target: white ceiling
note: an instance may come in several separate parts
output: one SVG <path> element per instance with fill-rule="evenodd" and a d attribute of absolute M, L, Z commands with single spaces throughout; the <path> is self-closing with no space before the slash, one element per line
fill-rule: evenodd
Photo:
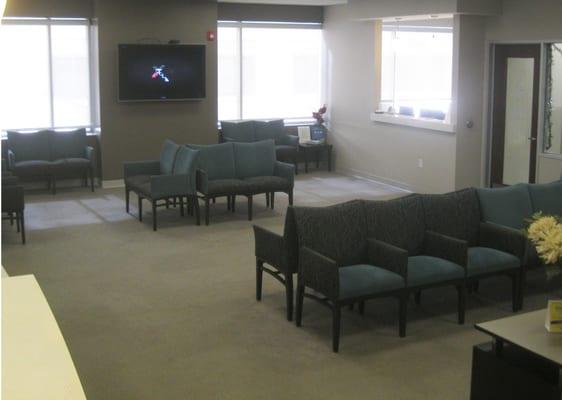
<path fill-rule="evenodd" d="M 348 0 L 218 0 L 218 2 L 229 3 L 242 3 L 265 4 L 292 5 L 301 5 L 324 6 L 340 4 L 346 4 Z"/>

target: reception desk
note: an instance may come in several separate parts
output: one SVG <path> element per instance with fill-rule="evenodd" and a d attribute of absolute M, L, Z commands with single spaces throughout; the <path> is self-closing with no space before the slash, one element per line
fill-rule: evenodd
<path fill-rule="evenodd" d="M 2 278 L 2 400 L 67 400 L 82 400 L 86 398 L 67 346 L 45 297 L 33 275 Z"/>

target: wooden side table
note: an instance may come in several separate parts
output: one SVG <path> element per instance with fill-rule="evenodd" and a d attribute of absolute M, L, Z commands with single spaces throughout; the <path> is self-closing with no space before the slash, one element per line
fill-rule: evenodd
<path fill-rule="evenodd" d="M 331 167 L 332 145 L 330 144 L 324 143 L 322 144 L 299 144 L 299 149 L 303 154 L 305 165 L 305 172 L 308 173 L 308 168 L 309 154 L 314 153 L 316 164 L 316 168 L 319 168 L 320 155 L 323 152 L 327 153 L 328 171 L 331 171 Z"/>

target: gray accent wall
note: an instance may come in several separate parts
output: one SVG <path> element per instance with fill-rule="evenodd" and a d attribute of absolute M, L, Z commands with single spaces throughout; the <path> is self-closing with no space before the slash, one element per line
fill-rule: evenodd
<path fill-rule="evenodd" d="M 157 2 L 145 0 L 122 0 L 118 1 L 96 0 L 95 5 L 99 36 L 99 71 L 100 79 L 101 151 L 103 180 L 122 179 L 122 162 L 158 158 L 163 141 L 168 138 L 179 143 L 213 143 L 217 141 L 217 56 L 216 41 L 206 42 L 206 31 L 217 31 L 217 3 L 200 0 L 161 0 Z M 186 44 L 206 44 L 206 100 L 171 102 L 118 103 L 118 88 L 117 47 L 118 43 L 166 43 L 171 39 L 177 39 Z"/>

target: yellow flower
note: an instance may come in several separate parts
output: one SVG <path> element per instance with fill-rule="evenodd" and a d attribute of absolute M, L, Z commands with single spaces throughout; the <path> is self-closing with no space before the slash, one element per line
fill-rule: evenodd
<path fill-rule="evenodd" d="M 554 264 L 561 260 L 562 260 L 562 224 L 558 223 L 554 217 L 541 217 L 531 224 L 529 228 L 529 237 L 536 247 L 537 252 L 543 261 L 547 264 Z"/>

